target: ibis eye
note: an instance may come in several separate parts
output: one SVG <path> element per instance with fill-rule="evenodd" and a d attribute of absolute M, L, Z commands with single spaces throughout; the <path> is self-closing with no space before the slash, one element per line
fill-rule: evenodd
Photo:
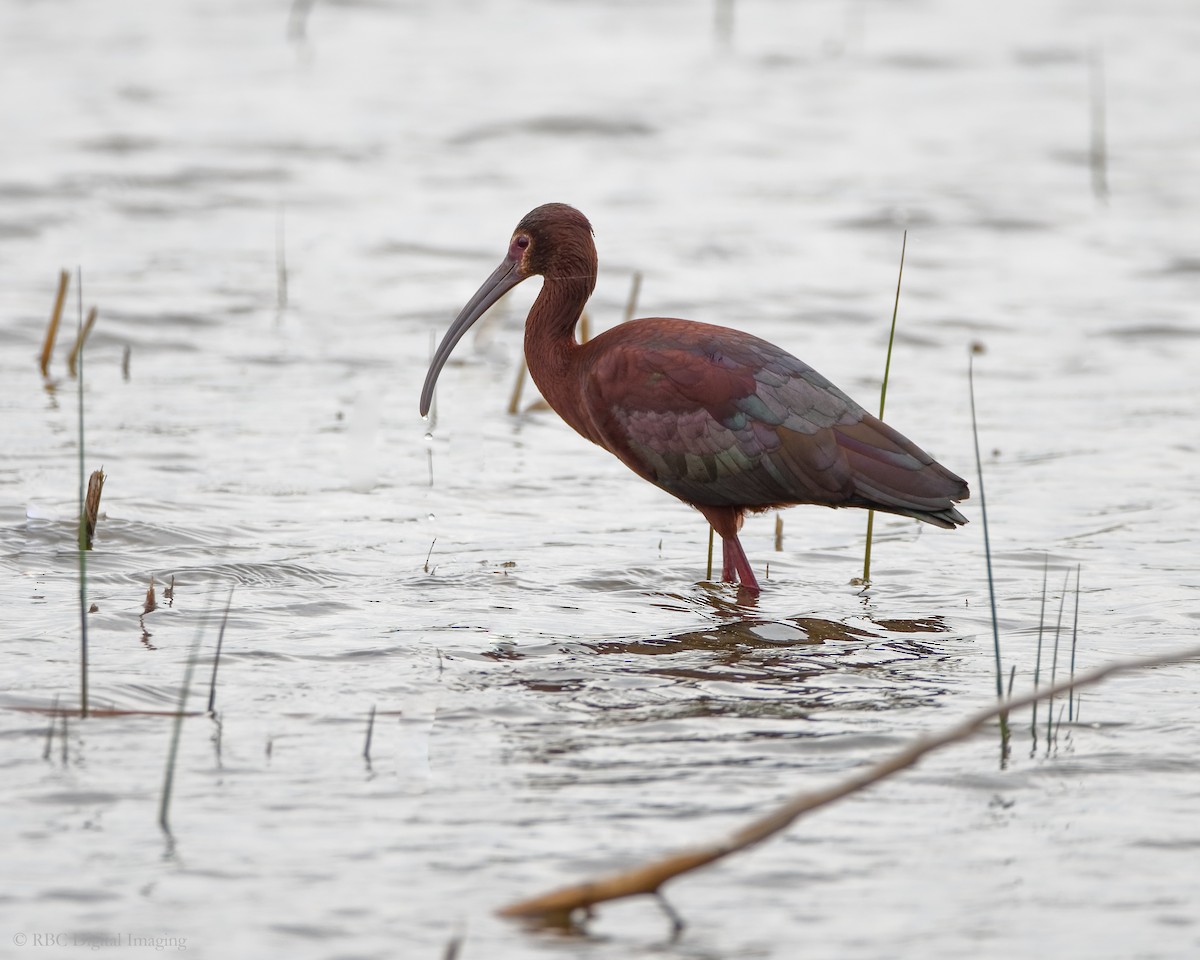
<path fill-rule="evenodd" d="M 521 235 L 516 238 L 515 242 L 517 247 L 521 249 L 526 249 L 529 245 L 530 241 L 527 236 Z"/>

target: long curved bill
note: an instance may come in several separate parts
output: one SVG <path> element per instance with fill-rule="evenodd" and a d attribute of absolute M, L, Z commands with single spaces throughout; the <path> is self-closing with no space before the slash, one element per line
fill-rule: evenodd
<path fill-rule="evenodd" d="M 420 401 L 420 412 L 423 417 L 427 415 L 432 402 L 432 397 L 438 376 L 456 345 L 470 327 L 509 290 L 526 278 L 519 269 L 518 260 L 507 256 L 462 309 L 445 334 L 434 355 L 422 389 Z"/>

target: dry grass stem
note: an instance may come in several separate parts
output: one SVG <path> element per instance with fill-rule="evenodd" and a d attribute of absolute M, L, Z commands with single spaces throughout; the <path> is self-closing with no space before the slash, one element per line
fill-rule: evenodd
<path fill-rule="evenodd" d="M 1101 682 L 1110 676 L 1200 658 L 1200 646 L 1193 646 L 1169 654 L 1112 663 L 1055 686 L 1044 688 L 986 707 L 944 731 L 918 739 L 897 753 L 826 789 L 802 793 L 766 815 L 754 820 L 723 842 L 673 854 L 615 874 L 560 889 L 503 907 L 498 913 L 502 916 L 565 925 L 570 923 L 572 914 L 603 902 L 640 895 L 657 895 L 664 884 L 679 876 L 749 848 L 786 829 L 802 815 L 862 791 L 911 766 L 931 752 L 969 738 L 990 721 L 1039 700 Z"/>
<path fill-rule="evenodd" d="M 774 548 L 776 552 L 782 552 L 783 548 L 783 520 L 781 515 L 777 514 L 775 518 L 774 539 Z"/>
<path fill-rule="evenodd" d="M 89 311 L 86 321 L 78 331 L 76 339 L 68 357 L 68 369 L 71 377 L 75 377 L 77 369 L 77 359 L 94 324 L 97 316 L 97 309 L 93 306 Z"/>
<path fill-rule="evenodd" d="M 58 288 L 51 316 L 49 320 L 46 336 L 40 358 L 40 369 L 43 377 L 48 376 L 49 365 L 69 284 L 69 273 L 65 270 L 61 270 Z"/>

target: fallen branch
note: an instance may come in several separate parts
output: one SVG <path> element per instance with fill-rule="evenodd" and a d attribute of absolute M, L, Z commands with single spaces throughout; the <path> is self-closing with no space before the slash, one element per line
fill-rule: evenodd
<path fill-rule="evenodd" d="M 791 825 L 799 816 L 865 789 L 913 765 L 928 753 L 966 739 L 989 721 L 1011 711 L 1081 687 L 1092 685 L 1117 674 L 1200 658 L 1200 645 L 1169 654 L 1113 663 L 1056 685 L 995 703 L 941 733 L 922 737 L 892 756 L 827 789 L 800 794 L 775 811 L 752 822 L 722 843 L 673 854 L 622 872 L 507 905 L 497 912 L 502 916 L 540 921 L 547 924 L 570 925 L 572 913 L 608 901 L 640 895 L 659 896 L 660 888 L 671 879 L 758 844 Z"/>

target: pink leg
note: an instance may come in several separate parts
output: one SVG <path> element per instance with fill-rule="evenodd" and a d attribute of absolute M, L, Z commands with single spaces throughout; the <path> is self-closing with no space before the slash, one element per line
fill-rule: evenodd
<path fill-rule="evenodd" d="M 760 587 L 737 536 L 743 520 L 742 509 L 725 506 L 712 506 L 696 505 L 722 540 L 723 561 L 722 566 L 722 582 L 741 582 L 742 588 L 754 594 L 760 593 Z"/>
<path fill-rule="evenodd" d="M 722 568 L 722 582 L 732 583 L 738 580 L 736 555 L 731 540 L 722 538 L 723 559 Z"/>
<path fill-rule="evenodd" d="M 734 582 L 740 579 L 743 589 L 758 595 L 761 591 L 760 587 L 736 534 L 722 540 L 723 548 L 723 562 L 722 581 L 727 582 Z"/>

